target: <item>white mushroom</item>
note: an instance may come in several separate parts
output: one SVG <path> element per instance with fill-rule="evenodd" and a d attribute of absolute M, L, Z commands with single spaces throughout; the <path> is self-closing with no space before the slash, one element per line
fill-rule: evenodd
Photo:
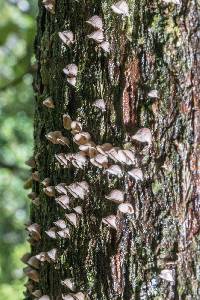
<path fill-rule="evenodd" d="M 70 46 L 70 44 L 74 43 L 74 35 L 72 31 L 66 30 L 67 31 L 59 32 L 58 34 L 63 43 L 67 45 L 68 46 Z"/>
<path fill-rule="evenodd" d="M 133 214 L 134 212 L 134 210 L 131 204 L 127 203 L 123 203 L 118 206 L 118 210 L 125 214 Z"/>
<path fill-rule="evenodd" d="M 143 178 L 143 173 L 141 169 L 137 168 L 133 169 L 129 171 L 128 172 L 129 175 L 137 181 L 141 180 L 142 182 Z"/>
<path fill-rule="evenodd" d="M 91 25 L 93 27 L 97 29 L 103 30 L 101 29 L 103 29 L 103 23 L 102 18 L 96 15 L 93 16 L 88 20 L 85 22 Z"/>
<path fill-rule="evenodd" d="M 116 216 L 114 215 L 110 215 L 102 219 L 102 223 L 103 223 L 110 227 L 114 229 L 117 229 L 116 220 Z"/>
<path fill-rule="evenodd" d="M 129 16 L 129 9 L 128 5 L 126 1 L 120 1 L 111 6 L 112 10 L 117 14 L 127 16 Z"/>
<path fill-rule="evenodd" d="M 104 197 L 107 199 L 116 203 L 118 203 L 118 204 L 123 202 L 124 200 L 125 194 L 126 193 L 120 190 L 115 189 L 113 190 L 106 196 Z"/>
<path fill-rule="evenodd" d="M 139 141 L 139 142 L 144 143 L 148 143 L 149 146 L 152 142 L 152 136 L 151 131 L 147 128 L 142 128 L 140 129 L 136 132 L 136 134 L 131 137 L 133 141 L 134 140 Z"/>
<path fill-rule="evenodd" d="M 88 38 L 93 40 L 98 43 L 102 43 L 104 39 L 103 31 L 102 30 L 98 30 L 94 32 L 89 35 L 87 35 Z"/>

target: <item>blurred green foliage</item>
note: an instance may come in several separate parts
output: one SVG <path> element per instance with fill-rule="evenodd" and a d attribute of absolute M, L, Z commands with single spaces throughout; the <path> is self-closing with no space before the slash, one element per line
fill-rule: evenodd
<path fill-rule="evenodd" d="M 28 219 L 28 211 L 29 201 L 26 196 L 27 191 L 23 190 L 24 181 L 29 175 L 28 167 L 24 166 L 24 161 L 28 159 L 32 154 L 33 130 L 32 119 L 33 121 L 33 109 L 32 72 L 31 62 L 34 63 L 33 48 L 33 44 L 35 32 L 37 8 L 37 4 L 35 1 L 19 0 L 0 0 L 1 13 L 0 24 L 0 210 L 1 214 L 0 223 L 0 299 L 13 300 L 19 300 L 23 299 L 23 285 L 25 281 L 22 270 L 24 266 L 20 260 L 21 256 L 30 248 L 25 241 L 26 235 L 24 229 L 24 224 Z"/>

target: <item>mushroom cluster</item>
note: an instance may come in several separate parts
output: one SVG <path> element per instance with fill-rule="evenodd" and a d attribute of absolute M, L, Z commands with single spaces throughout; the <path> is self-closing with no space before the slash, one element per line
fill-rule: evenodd
<path fill-rule="evenodd" d="M 67 168 L 72 167 L 78 169 L 83 169 L 88 167 L 100 169 L 102 175 L 107 174 L 112 177 L 124 177 L 136 183 L 143 180 L 144 176 L 142 171 L 139 167 L 135 153 L 135 148 L 131 146 L 127 149 L 126 147 L 122 148 L 113 145 L 109 143 L 99 144 L 95 143 L 90 133 L 83 130 L 83 126 L 79 120 L 73 120 L 66 112 L 62 117 L 64 130 L 70 131 L 74 145 L 78 150 L 74 153 L 65 153 L 64 149 L 61 153 L 55 154 L 55 158 L 60 166 Z M 75 229 L 79 226 L 83 211 L 81 202 L 86 200 L 90 192 L 90 186 L 86 181 L 74 182 L 70 184 L 62 183 L 53 184 L 52 179 L 48 177 L 42 179 L 37 169 L 36 159 L 32 157 L 25 163 L 33 169 L 31 179 L 42 187 L 40 193 L 49 198 L 53 198 L 55 202 L 64 212 L 63 217 L 56 220 L 45 230 L 45 235 L 50 239 L 57 240 L 70 239 Z M 45 263 L 50 263 L 54 264 L 59 260 L 60 254 L 57 248 L 53 248 L 45 252 L 44 251 L 32 256 L 28 253 L 23 256 L 22 261 L 28 266 L 23 270 L 29 280 L 26 286 L 32 296 L 39 300 L 49 300 L 52 298 L 48 295 L 44 295 L 37 285 L 40 280 L 40 267 Z M 117 207 L 117 215 L 112 214 L 102 218 L 102 224 L 112 229 L 117 230 L 120 217 L 124 214 L 134 214 L 134 209 L 129 199 L 127 190 L 113 189 L 106 195 L 104 195 L 105 201 L 113 202 Z M 95 15 L 85 22 L 95 30 L 86 37 L 92 40 L 101 48 L 106 52 L 110 53 L 110 45 L 104 36 L 104 25 L 101 17 Z M 60 284 L 70 291 L 68 294 L 62 294 L 62 300 L 83 300 L 87 298 L 86 294 L 77 290 L 75 282 L 73 278 L 62 279 Z M 45 138 L 54 145 L 60 145 L 64 148 L 70 146 L 70 140 L 59 130 L 46 133 Z M 34 246 L 42 239 L 41 230 L 41 226 L 36 223 L 31 223 L 26 226 L 29 237 L 30 244 Z M 152 142 L 152 138 L 151 131 L 147 128 L 140 128 L 131 138 L 131 140 L 150 146 Z M 69 84 L 75 86 L 77 81 L 78 67 L 75 63 L 70 63 L 63 70 Z M 129 9 L 126 1 L 119 1 L 110 7 L 117 15 L 129 16 Z M 69 47 L 75 43 L 75 37 L 73 32 L 68 29 L 58 33 L 62 42 Z M 44 7 L 51 13 L 55 13 L 55 0 L 42 0 Z M 41 206 L 40 196 L 33 190 L 28 196 L 36 207 Z M 93 102 L 93 106 L 103 112 L 106 112 L 106 102 L 102 99 L 98 99 Z M 55 109 L 56 103 L 51 97 L 47 97 L 42 103 L 46 108 Z M 148 96 L 152 98 L 157 98 L 158 94 L 155 89 L 149 92 Z M 159 276 L 164 276 L 164 272 Z"/>

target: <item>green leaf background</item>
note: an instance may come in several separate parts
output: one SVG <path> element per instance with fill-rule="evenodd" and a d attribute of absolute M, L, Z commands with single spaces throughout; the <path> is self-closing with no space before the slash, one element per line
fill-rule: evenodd
<path fill-rule="evenodd" d="M 24 266 L 20 259 L 23 254 L 29 250 L 24 229 L 24 224 L 28 219 L 28 211 L 29 201 L 27 197 L 27 191 L 22 189 L 24 182 L 30 175 L 29 169 L 24 165 L 24 161 L 28 159 L 32 154 L 33 118 L 33 99 L 31 66 L 34 62 L 33 45 L 36 23 L 37 5 L 36 1 L 18 0 L 0 0 L 1 13 L 0 24 L 0 211 L 1 215 L 0 222 L 0 299 L 13 300 L 22 300 L 25 280 L 22 270 Z"/>

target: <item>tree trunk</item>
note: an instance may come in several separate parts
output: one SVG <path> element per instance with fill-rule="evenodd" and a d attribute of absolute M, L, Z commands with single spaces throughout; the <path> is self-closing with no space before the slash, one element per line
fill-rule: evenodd
<path fill-rule="evenodd" d="M 198 5 L 196 0 L 168 1 L 128 0 L 129 16 L 116 14 L 111 8 L 113 1 L 87 0 L 82 1 L 66 0 L 57 1 L 55 5 L 55 13 L 48 4 L 54 2 L 50 0 L 46 5 L 39 4 L 38 30 L 35 42 L 35 50 L 37 61 L 37 69 L 34 82 L 36 101 L 34 137 L 35 143 L 34 156 L 40 181 L 34 181 L 33 191 L 39 196 L 40 206 L 31 205 L 31 223 L 40 224 L 41 238 L 37 243 L 31 235 L 31 256 L 54 249 L 58 250 L 57 257 L 41 263 L 39 271 L 39 283 L 30 280 L 25 299 L 32 299 L 31 290 L 41 290 L 42 295 L 47 295 L 54 300 L 65 299 L 64 295 L 82 292 L 89 299 L 96 300 L 141 299 L 181 299 L 194 300 L 200 298 L 200 270 L 199 239 L 200 219 L 199 156 L 200 114 L 199 110 L 198 91 L 200 84 L 198 74 Z M 73 140 L 73 134 L 68 130 L 63 128 L 63 114 L 69 114 L 72 120 L 77 120 L 82 123 L 83 131 L 91 133 L 92 141 L 97 145 L 109 143 L 121 149 L 130 149 L 136 158 L 133 166 L 108 158 L 108 164 L 118 164 L 124 172 L 122 176 L 109 175 L 105 168 L 95 167 L 87 156 L 88 163 L 83 169 L 75 167 L 70 161 L 65 169 L 54 156 L 58 153 L 76 153 L 80 150 Z M 89 194 L 82 200 L 74 197 L 68 192 L 70 199 L 70 209 L 63 209 L 54 199 L 62 195 L 56 190 L 55 197 L 48 197 L 41 182 L 49 176 L 51 186 L 56 186 L 60 183 L 70 184 L 85 181 L 89 184 Z M 95 14 L 103 18 L 104 36 L 105 40 L 110 42 L 110 53 L 105 52 L 95 41 L 86 36 L 96 30 L 89 24 L 85 22 Z M 118 210 L 118 204 L 105 198 L 114 189 L 125 191 L 125 203 L 132 204 L 133 212 L 125 214 Z M 70 238 L 60 238 L 57 234 L 54 240 L 45 233 L 59 219 L 65 220 L 70 231 Z M 69 147 L 51 142 L 44 136 L 53 131 L 60 131 L 70 140 Z M 75 87 L 69 83 L 69 75 L 64 74 L 63 68 L 72 63 L 78 65 L 78 73 Z M 131 137 L 142 128 L 149 128 L 153 139 L 147 143 L 138 141 Z M 83 215 L 76 214 L 78 226 L 73 226 L 67 221 L 65 214 L 72 213 L 75 206 L 82 206 Z M 58 33 L 70 29 L 75 35 L 74 42 L 68 46 L 63 43 Z M 127 173 L 134 168 L 142 169 L 144 180 L 136 180 Z M 110 215 L 116 216 L 116 229 L 102 223 L 102 219 Z M 67 278 L 73 278 L 75 285 L 75 292 L 71 291 L 60 282 Z M 106 110 L 93 106 L 95 99 L 104 99 Z M 55 108 L 47 108 L 42 102 L 49 97 L 53 99 Z"/>

